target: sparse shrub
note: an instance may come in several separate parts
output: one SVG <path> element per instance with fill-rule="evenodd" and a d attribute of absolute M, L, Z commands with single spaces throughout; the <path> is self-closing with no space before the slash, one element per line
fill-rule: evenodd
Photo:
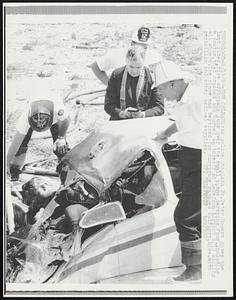
<path fill-rule="evenodd" d="M 51 77 L 53 74 L 54 73 L 49 71 L 47 72 L 43 72 L 41 71 L 37 73 L 37 76 L 42 78 L 47 77 Z"/>
<path fill-rule="evenodd" d="M 7 68 L 7 79 L 12 79 L 13 77 L 13 73 L 15 73 L 17 69 L 16 66 L 12 65 L 8 65 Z"/>
<path fill-rule="evenodd" d="M 45 65 L 56 65 L 56 63 L 52 61 L 46 61 L 42 64 Z"/>
<path fill-rule="evenodd" d="M 27 44 L 23 46 L 22 50 L 33 50 L 33 48 L 31 44 Z"/>
<path fill-rule="evenodd" d="M 70 85 L 71 90 L 72 89 L 74 89 L 78 88 L 78 83 L 74 83 Z"/>
<path fill-rule="evenodd" d="M 80 76 L 76 74 L 74 74 L 74 76 L 73 74 L 69 80 L 77 80 L 81 79 L 81 76 Z"/>

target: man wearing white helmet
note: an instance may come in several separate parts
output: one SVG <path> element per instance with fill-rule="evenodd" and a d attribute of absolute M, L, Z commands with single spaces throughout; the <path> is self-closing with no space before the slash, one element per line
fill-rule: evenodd
<path fill-rule="evenodd" d="M 120 49 L 115 49 L 110 51 L 106 54 L 94 61 L 91 65 L 92 70 L 95 75 L 103 84 L 107 85 L 109 79 L 108 72 L 123 66 L 127 63 L 125 59 L 128 48 L 122 48 Z M 145 65 L 148 66 L 155 80 L 156 75 L 155 70 L 156 63 L 158 63 L 161 59 L 160 54 L 156 51 L 148 49 L 150 42 L 150 29 L 146 27 L 140 27 L 139 29 L 134 31 L 132 37 L 130 46 L 136 45 L 142 47 L 145 53 Z"/>
<path fill-rule="evenodd" d="M 13 181 L 18 180 L 21 169 L 24 163 L 29 141 L 31 138 L 33 131 L 41 132 L 50 129 L 52 135 L 54 146 L 54 153 L 58 158 L 59 161 L 64 155 L 68 149 L 68 145 L 66 139 L 66 133 L 70 123 L 70 117 L 66 109 L 62 103 L 60 104 L 46 98 L 42 98 L 42 99 L 29 102 L 25 108 L 16 125 L 16 133 L 8 150 L 7 157 L 7 173 Z"/>
<path fill-rule="evenodd" d="M 182 191 L 179 201 L 174 213 L 174 218 L 181 243 L 182 261 L 186 266 L 185 272 L 173 279 L 178 281 L 189 280 L 196 280 L 201 279 L 201 160 L 202 138 L 202 125 L 201 112 L 203 97 L 199 88 L 193 86 L 184 80 L 185 74 L 172 62 L 163 61 L 159 66 L 158 72 L 159 88 L 166 99 L 170 101 L 178 100 L 172 116 L 175 121 L 171 126 L 161 133 L 157 133 L 156 140 L 161 139 L 166 139 L 176 132 L 176 141 L 181 147 L 179 154 L 179 160 L 181 169 Z"/>

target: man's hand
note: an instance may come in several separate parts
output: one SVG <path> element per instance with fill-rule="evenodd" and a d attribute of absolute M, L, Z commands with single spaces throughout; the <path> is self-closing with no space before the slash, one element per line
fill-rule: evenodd
<path fill-rule="evenodd" d="M 127 119 L 132 118 L 132 115 L 130 111 L 129 112 L 129 108 L 126 108 L 126 109 L 119 112 L 119 115 L 120 119 Z"/>
<path fill-rule="evenodd" d="M 163 131 L 160 132 L 160 131 L 156 133 L 156 136 L 152 139 L 156 141 L 161 141 L 163 142 L 168 139 L 171 135 L 177 132 L 177 128 L 175 123 L 172 124 L 167 128 Z"/>
<path fill-rule="evenodd" d="M 136 111 L 138 112 L 131 112 L 132 116 L 132 118 L 145 118 L 145 112 L 141 111 Z"/>
<path fill-rule="evenodd" d="M 67 150 L 67 145 L 66 141 L 64 137 L 57 137 L 59 138 L 55 141 L 54 145 L 53 150 L 58 152 L 60 154 L 65 154 Z"/>
<path fill-rule="evenodd" d="M 161 131 L 163 132 L 157 132 L 155 137 L 152 139 L 155 141 L 162 141 L 163 142 L 168 139 L 168 137 L 165 132 L 166 131 Z"/>

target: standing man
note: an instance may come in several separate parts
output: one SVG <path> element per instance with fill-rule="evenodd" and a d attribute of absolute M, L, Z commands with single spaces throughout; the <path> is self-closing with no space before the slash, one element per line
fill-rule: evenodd
<path fill-rule="evenodd" d="M 155 139 L 166 139 L 177 131 L 176 139 L 181 148 L 179 152 L 179 160 L 181 169 L 182 191 L 179 201 L 174 213 L 174 218 L 179 237 L 181 244 L 182 262 L 186 267 L 185 271 L 179 276 L 173 279 L 177 281 L 194 280 L 201 279 L 201 186 L 201 164 L 202 132 L 201 105 L 204 97 L 198 89 L 185 82 L 183 74 L 179 68 L 172 62 L 162 62 L 159 72 L 159 87 L 164 96 L 171 101 L 178 100 L 172 115 L 175 122 L 162 133 L 158 133 Z"/>
<path fill-rule="evenodd" d="M 122 48 L 120 49 L 114 49 L 109 52 L 101 57 L 91 64 L 92 71 L 95 75 L 101 82 L 107 86 L 109 78 L 107 72 L 111 70 L 112 71 L 116 69 L 125 65 L 126 63 L 125 58 L 128 48 Z M 156 81 L 156 75 L 155 71 L 156 65 L 161 61 L 161 57 L 159 53 L 155 51 L 148 49 L 150 42 L 150 29 L 146 27 L 140 27 L 139 29 L 134 31 L 131 41 L 131 46 L 139 46 L 143 48 L 145 55 L 145 65 L 148 66 L 152 73 L 155 81 Z"/>
<path fill-rule="evenodd" d="M 29 103 L 20 117 L 16 125 L 16 133 L 8 150 L 7 157 L 7 174 L 11 176 L 11 180 L 16 181 L 19 177 L 20 171 L 23 166 L 28 148 L 28 143 L 32 135 L 33 131 L 41 132 L 50 129 L 54 145 L 54 153 L 58 158 L 59 161 L 68 150 L 68 145 L 66 139 L 66 133 L 70 123 L 70 117 L 66 109 L 62 103 L 60 104 L 48 99 L 44 98 L 39 100 L 35 100 Z"/>
<path fill-rule="evenodd" d="M 142 47 L 136 46 L 131 46 L 126 55 L 126 65 L 113 71 L 108 83 L 105 96 L 105 103 L 104 108 L 107 113 L 111 116 L 110 120 L 151 117 L 161 115 L 164 113 L 163 97 L 159 92 L 158 88 L 153 86 L 154 84 L 148 68 L 144 66 L 144 58 L 145 54 Z"/>

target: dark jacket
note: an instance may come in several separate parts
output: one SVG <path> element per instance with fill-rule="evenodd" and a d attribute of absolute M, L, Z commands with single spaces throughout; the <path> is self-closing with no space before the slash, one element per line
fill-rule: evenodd
<path fill-rule="evenodd" d="M 140 111 L 145 111 L 145 117 L 150 117 L 162 115 L 164 112 L 164 97 L 160 92 L 157 87 L 151 88 L 153 84 L 153 80 L 152 80 L 150 72 L 148 68 L 144 67 L 145 71 L 144 83 L 144 87 L 138 100 L 138 104 L 134 105 L 134 103 L 130 97 L 127 87 L 127 82 L 126 85 L 126 107 L 133 107 L 137 108 L 139 106 Z M 120 106 L 120 91 L 123 73 L 124 73 L 125 67 L 120 67 L 122 68 L 115 69 L 112 73 L 107 86 L 105 98 L 105 103 L 104 108 L 107 113 L 111 116 L 110 120 L 119 120 L 119 112 L 121 111 Z"/>

